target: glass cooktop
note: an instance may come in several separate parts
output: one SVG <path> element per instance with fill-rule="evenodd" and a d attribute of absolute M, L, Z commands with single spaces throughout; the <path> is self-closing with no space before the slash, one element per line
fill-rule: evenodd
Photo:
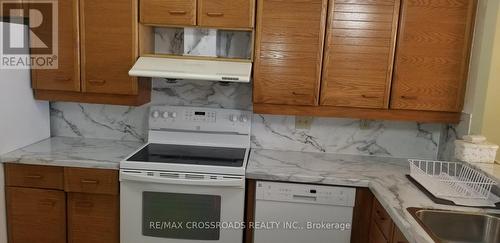
<path fill-rule="evenodd" d="M 135 161 L 142 162 L 161 163 L 184 164 L 218 166 L 239 167 L 243 166 L 246 149 L 242 148 L 229 148 L 217 147 L 197 146 L 177 145 L 157 144 L 151 143 L 146 146 L 128 159 L 126 161 Z"/>

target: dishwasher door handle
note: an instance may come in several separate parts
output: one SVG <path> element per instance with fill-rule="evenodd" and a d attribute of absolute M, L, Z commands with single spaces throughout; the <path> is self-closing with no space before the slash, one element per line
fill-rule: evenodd
<path fill-rule="evenodd" d="M 293 199 L 303 201 L 316 201 L 317 199 L 317 197 L 315 196 L 298 195 L 292 195 Z"/>
<path fill-rule="evenodd" d="M 122 171 L 120 173 L 120 181 L 148 182 L 152 183 L 165 184 L 185 185 L 202 186 L 227 187 L 239 187 L 244 188 L 245 182 L 245 178 L 233 178 L 211 179 L 191 179 L 179 178 L 177 179 L 158 176 L 152 176 L 146 175 L 142 173 Z"/>

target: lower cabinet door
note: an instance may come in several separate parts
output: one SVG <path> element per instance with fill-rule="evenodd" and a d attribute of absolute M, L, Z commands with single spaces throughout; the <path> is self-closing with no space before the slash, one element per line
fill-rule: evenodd
<path fill-rule="evenodd" d="M 68 208 L 68 243 L 119 243 L 119 197 L 115 195 L 94 194 L 80 193 L 68 193 Z"/>
<path fill-rule="evenodd" d="M 395 226 L 394 228 L 394 232 L 392 240 L 392 243 L 409 243 L 409 242 L 405 237 L 401 231 L 400 231 L 398 227 Z"/>
<path fill-rule="evenodd" d="M 9 243 L 66 243 L 66 203 L 65 194 L 63 191 L 40 189 L 10 187 L 6 187 L 6 198 L 8 225 L 8 235 Z"/>
<path fill-rule="evenodd" d="M 384 236 L 376 224 L 375 221 L 372 221 L 369 234 L 370 234 L 369 241 L 369 243 L 389 243 L 385 238 Z"/>

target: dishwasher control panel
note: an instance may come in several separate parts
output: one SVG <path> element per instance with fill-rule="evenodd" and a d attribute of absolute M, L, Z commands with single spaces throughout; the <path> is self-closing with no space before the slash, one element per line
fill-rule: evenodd
<path fill-rule="evenodd" d="M 265 200 L 272 201 L 291 202 L 304 203 L 319 204 L 352 207 L 354 206 L 355 198 L 355 188 L 332 186 L 323 186 L 303 184 L 257 181 L 256 186 L 256 200 Z"/>

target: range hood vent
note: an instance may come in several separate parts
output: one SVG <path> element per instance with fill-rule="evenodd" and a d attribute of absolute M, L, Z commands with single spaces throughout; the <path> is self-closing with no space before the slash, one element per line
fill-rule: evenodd
<path fill-rule="evenodd" d="M 177 79 L 202 80 L 215 81 L 248 83 L 250 79 L 252 67 L 252 62 L 239 62 L 212 60 L 201 60 L 181 58 L 149 57 L 140 57 L 129 72 L 129 76 Z"/>

